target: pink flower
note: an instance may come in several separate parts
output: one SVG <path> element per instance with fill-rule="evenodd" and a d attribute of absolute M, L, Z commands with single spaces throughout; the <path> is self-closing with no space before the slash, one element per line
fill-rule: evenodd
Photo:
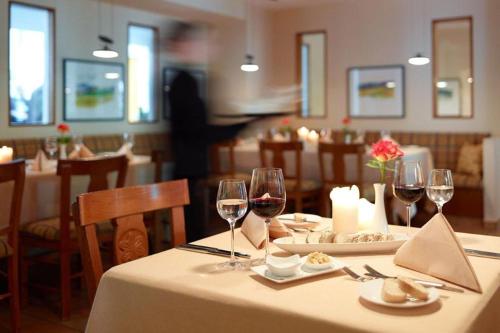
<path fill-rule="evenodd" d="M 342 124 L 345 126 L 346 126 L 350 125 L 351 121 L 352 120 L 348 117 L 344 117 L 342 120 Z"/>
<path fill-rule="evenodd" d="M 290 123 L 290 118 L 284 118 L 282 121 L 282 125 L 284 126 L 288 126 Z"/>
<path fill-rule="evenodd" d="M 384 140 L 382 139 L 372 145 L 371 156 L 377 160 L 381 162 L 385 162 L 393 160 L 403 156 L 404 155 L 397 144 L 390 140 Z"/>
<path fill-rule="evenodd" d="M 62 123 L 57 126 L 57 131 L 62 134 L 68 133 L 70 130 L 70 126 L 64 123 Z"/>

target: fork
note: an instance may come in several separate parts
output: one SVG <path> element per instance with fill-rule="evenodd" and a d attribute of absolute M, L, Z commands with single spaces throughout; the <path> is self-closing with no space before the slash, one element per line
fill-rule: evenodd
<path fill-rule="evenodd" d="M 359 275 L 350 269 L 346 266 L 344 267 L 343 268 L 344 273 L 345 272 L 355 280 L 361 282 L 365 282 L 373 279 L 373 277 L 364 277 Z"/>

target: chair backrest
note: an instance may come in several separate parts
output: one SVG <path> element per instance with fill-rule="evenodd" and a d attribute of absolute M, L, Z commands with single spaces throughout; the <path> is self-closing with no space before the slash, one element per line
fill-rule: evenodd
<path fill-rule="evenodd" d="M 88 160 L 59 160 L 57 167 L 57 175 L 61 177 L 60 190 L 60 242 L 67 243 L 70 239 L 70 221 L 72 220 L 71 211 L 71 180 L 72 176 L 89 176 L 90 180 L 88 185 L 87 192 L 91 192 L 109 189 L 108 179 L 108 175 L 113 172 L 117 172 L 116 185 L 117 188 L 123 187 L 125 183 L 126 174 L 128 166 L 128 158 L 124 155 L 119 156 Z"/>
<path fill-rule="evenodd" d="M 14 183 L 12 194 L 9 225 L 3 228 L 0 228 L 0 235 L 7 235 L 7 241 L 14 251 L 14 253 L 17 253 L 18 245 L 18 230 L 20 219 L 22 201 L 25 177 L 25 160 L 16 160 L 14 161 L 0 164 L 0 183 L 13 181 Z"/>
<path fill-rule="evenodd" d="M 321 180 L 323 184 L 346 185 L 356 184 L 362 192 L 363 176 L 363 166 L 364 144 L 345 144 L 333 143 L 319 142 L 318 147 L 318 151 Z M 357 168 L 357 177 L 355 181 L 348 181 L 346 178 L 346 168 L 345 157 L 348 155 L 352 155 L 356 156 Z M 326 155 L 332 155 L 331 173 L 332 177 L 328 177 L 328 173 L 326 171 Z"/>
<path fill-rule="evenodd" d="M 115 264 L 119 264 L 143 257 L 148 255 L 148 238 L 143 219 L 143 213 L 166 209 L 171 209 L 172 219 L 172 237 L 174 246 L 185 243 L 184 211 L 182 207 L 189 204 L 189 195 L 187 179 L 154 184 L 122 188 L 83 194 L 77 197 L 77 202 L 72 206 L 77 226 L 77 232 L 79 240 L 90 299 L 94 298 L 97 286 L 103 273 L 103 268 L 96 231 L 96 225 L 109 220 L 113 220 L 115 225 L 113 245 Z"/>
<path fill-rule="evenodd" d="M 234 175 L 235 171 L 235 163 L 234 148 L 236 144 L 236 139 L 229 139 L 212 144 L 209 149 L 210 163 L 210 170 L 213 175 Z M 227 168 L 223 168 L 221 161 L 221 155 L 227 152 L 228 156 L 228 161 Z"/>
<path fill-rule="evenodd" d="M 259 141 L 260 158 L 262 167 L 269 167 L 280 168 L 283 170 L 283 174 L 286 179 L 294 179 L 297 183 L 296 187 L 300 189 L 302 176 L 302 170 L 301 153 L 303 149 L 303 143 L 299 141 L 292 141 L 282 142 L 266 140 Z M 295 168 L 295 173 L 292 174 L 288 172 L 285 156 L 285 152 L 294 152 Z M 266 157 L 270 151 L 272 158 L 270 159 Z"/>
<path fill-rule="evenodd" d="M 151 160 L 154 165 L 155 170 L 154 173 L 154 182 L 156 183 L 161 182 L 163 177 L 162 176 L 163 164 L 169 162 L 173 162 L 173 159 L 172 154 L 170 149 L 167 149 L 163 150 L 153 150 L 151 156 Z"/>

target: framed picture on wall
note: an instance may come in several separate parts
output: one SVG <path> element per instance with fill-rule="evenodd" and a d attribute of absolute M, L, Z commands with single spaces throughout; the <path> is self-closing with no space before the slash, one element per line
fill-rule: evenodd
<path fill-rule="evenodd" d="M 348 112 L 350 117 L 355 118 L 403 118 L 405 115 L 405 85 L 404 65 L 386 65 L 382 66 L 352 67 L 348 69 Z"/>
<path fill-rule="evenodd" d="M 198 86 L 199 95 L 204 101 L 207 96 L 207 77 L 206 72 L 200 69 L 185 69 L 178 67 L 165 67 L 163 70 L 163 115 L 164 119 L 170 119 L 171 117 L 169 95 L 170 87 L 173 81 L 181 70 L 184 70 L 193 76 L 196 81 Z"/>
<path fill-rule="evenodd" d="M 461 84 L 460 78 L 444 78 L 439 80 L 436 84 L 437 92 L 437 99 L 439 114 L 441 116 L 458 117 L 462 115 L 461 104 Z"/>
<path fill-rule="evenodd" d="M 65 121 L 88 121 L 111 120 L 124 120 L 125 101 L 124 82 L 124 66 L 120 63 L 103 62 L 72 59 L 64 59 L 63 64 L 63 103 L 64 113 L 63 117 Z"/>

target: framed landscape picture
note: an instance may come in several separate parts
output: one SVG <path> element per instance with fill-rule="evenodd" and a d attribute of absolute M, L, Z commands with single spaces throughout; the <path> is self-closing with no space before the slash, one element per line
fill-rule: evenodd
<path fill-rule="evenodd" d="M 120 63 L 116 63 L 69 59 L 64 59 L 63 66 L 63 92 L 64 121 L 85 121 L 108 120 L 120 120 L 124 119 L 125 98 L 124 85 L 124 66 Z"/>
<path fill-rule="evenodd" d="M 405 84 L 404 66 L 400 65 L 389 65 L 385 66 L 352 67 L 348 69 L 348 109 L 349 117 L 356 118 L 403 118 L 405 114 L 404 108 Z"/>

